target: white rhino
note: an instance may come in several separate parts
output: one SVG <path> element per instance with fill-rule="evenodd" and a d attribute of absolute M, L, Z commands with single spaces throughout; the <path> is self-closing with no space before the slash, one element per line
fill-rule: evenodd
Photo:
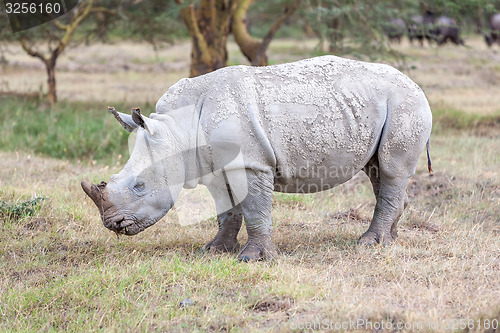
<path fill-rule="evenodd" d="M 193 188 L 199 184 L 207 186 L 216 203 L 219 228 L 215 238 L 205 245 L 205 249 L 232 251 L 239 247 L 237 236 L 244 218 L 249 240 L 239 253 L 239 258 L 246 261 L 274 257 L 275 249 L 271 240 L 271 204 L 273 191 L 292 193 L 311 193 L 328 189 L 345 182 L 362 169 L 369 176 L 376 198 L 376 205 L 369 229 L 359 239 L 359 244 L 390 243 L 397 237 L 397 223 L 407 202 L 406 190 L 410 177 L 414 174 L 419 156 L 429 141 L 432 122 L 431 110 L 423 91 L 408 77 L 388 65 L 362 62 L 331 56 L 324 56 L 285 64 L 263 67 L 236 66 L 223 68 L 199 77 L 180 80 L 161 97 L 149 119 L 134 108 L 131 116 L 111 110 L 122 125 L 129 131 L 137 130 L 136 144 L 129 160 L 121 172 L 112 176 L 110 182 L 93 185 L 83 181 L 82 188 L 98 206 L 104 226 L 120 234 L 133 235 L 154 224 L 172 208 L 181 188 Z"/>

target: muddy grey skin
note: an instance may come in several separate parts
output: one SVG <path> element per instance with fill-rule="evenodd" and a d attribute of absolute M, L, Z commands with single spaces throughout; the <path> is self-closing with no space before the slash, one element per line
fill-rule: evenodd
<path fill-rule="evenodd" d="M 492 15 L 490 19 L 490 31 L 488 34 L 484 34 L 484 37 L 487 44 L 490 48 L 494 43 L 499 43 L 500 45 L 500 13 L 495 13 L 497 14 Z"/>
<path fill-rule="evenodd" d="M 213 240 L 204 246 L 206 250 L 229 251 L 239 249 L 237 236 L 244 219 L 249 241 L 240 249 L 239 258 L 245 261 L 274 257 L 276 252 L 271 239 L 272 191 L 291 193 L 310 193 L 326 190 L 345 182 L 362 169 L 369 175 L 377 199 L 370 228 L 359 238 L 359 244 L 392 243 L 397 236 L 397 223 L 407 202 L 406 190 L 410 177 L 414 174 L 419 156 L 428 142 L 431 130 L 432 116 L 426 97 L 420 88 L 401 72 L 387 65 L 362 62 L 330 56 L 324 56 L 281 65 L 263 67 L 231 66 L 199 77 L 181 80 L 170 88 L 158 102 L 154 113 L 148 119 L 135 109 L 131 116 L 113 111 L 120 123 L 129 131 L 137 130 L 137 140 L 131 156 L 124 169 L 107 183 L 94 185 L 82 181 L 82 187 L 97 205 L 105 227 L 122 234 L 133 235 L 152 225 L 172 207 L 181 188 L 193 188 L 199 184 L 207 186 L 216 203 L 219 229 Z"/>

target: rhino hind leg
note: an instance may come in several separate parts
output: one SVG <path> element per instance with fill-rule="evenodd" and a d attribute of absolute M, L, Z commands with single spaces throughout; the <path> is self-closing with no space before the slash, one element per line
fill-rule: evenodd
<path fill-rule="evenodd" d="M 375 196 L 377 201 L 372 221 L 368 230 L 358 239 L 358 244 L 367 245 L 373 245 L 376 243 L 390 244 L 397 236 L 397 224 L 402 212 L 398 190 L 388 188 L 385 183 L 381 182 L 381 174 L 377 153 L 370 160 L 363 170 L 370 179 Z"/>
<path fill-rule="evenodd" d="M 233 252 L 239 250 L 240 246 L 237 237 L 242 224 L 242 215 L 241 205 L 238 205 L 228 211 L 218 214 L 217 218 L 219 227 L 218 232 L 214 238 L 203 247 L 204 250 L 218 252 Z"/>
<path fill-rule="evenodd" d="M 431 128 L 431 121 L 430 110 L 424 96 L 420 100 L 415 101 L 416 107 L 415 111 L 416 116 L 409 119 L 416 119 L 416 123 L 407 125 L 411 130 L 402 137 L 397 135 L 401 133 L 398 127 L 398 122 L 389 122 L 385 124 L 377 152 L 364 168 L 372 183 L 376 199 L 376 204 L 369 229 L 359 238 L 358 244 L 372 245 L 378 243 L 389 246 L 397 237 L 397 224 L 407 204 L 408 199 L 406 191 L 410 177 L 414 174 L 420 154 L 424 149 L 429 137 Z M 400 119 L 407 116 L 409 111 L 403 110 L 402 114 L 396 117 Z M 398 107 L 401 110 L 403 104 Z"/>
<path fill-rule="evenodd" d="M 403 208 L 401 209 L 400 198 L 401 194 L 396 196 L 393 200 L 397 203 L 398 208 L 391 218 L 386 217 L 385 219 L 381 216 L 379 214 L 373 218 L 372 223 L 369 230 L 360 238 L 359 243 L 362 244 L 371 245 L 382 242 L 388 244 L 397 238 L 397 224 L 402 212 L 407 207 L 408 199 L 405 189 L 398 191 L 404 193 L 402 202 Z M 382 208 L 385 211 L 391 210 L 383 206 L 385 206 L 384 200 L 380 196 L 380 191 L 381 185 L 384 189 L 384 194 L 386 190 L 385 184 L 381 184 L 379 161 L 376 153 L 363 169 L 370 179 L 374 193 L 378 204 L 380 199 L 380 203 L 378 209 L 379 212 Z M 390 231 L 388 230 L 390 224 Z M 404 180 L 402 183 L 405 184 Z"/>
<path fill-rule="evenodd" d="M 397 224 L 406 206 L 407 197 L 406 192 L 407 181 L 400 182 L 400 184 L 388 184 L 378 179 L 374 179 L 370 176 L 376 195 L 376 204 L 372 220 L 368 230 L 358 239 L 358 244 L 363 245 L 372 245 L 379 243 L 386 245 L 390 245 L 397 237 Z"/>
<path fill-rule="evenodd" d="M 271 172 L 266 172 L 247 170 L 248 190 L 248 194 L 241 204 L 243 212 L 248 238 L 247 242 L 238 255 L 238 259 L 245 262 L 264 259 L 272 259 L 277 255 L 271 239 L 271 234 L 272 228 L 271 217 L 273 186 L 273 176 Z"/>

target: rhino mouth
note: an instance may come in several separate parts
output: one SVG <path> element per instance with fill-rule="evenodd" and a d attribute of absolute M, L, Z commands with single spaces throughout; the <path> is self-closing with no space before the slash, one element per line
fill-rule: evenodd
<path fill-rule="evenodd" d="M 103 223 L 106 228 L 119 234 L 129 235 L 130 234 L 136 234 L 134 233 L 129 233 L 135 228 L 130 228 L 130 232 L 129 230 L 129 226 L 130 227 L 136 223 L 136 221 L 132 219 L 128 219 L 122 216 L 117 218 L 111 219 L 103 219 Z"/>
<path fill-rule="evenodd" d="M 152 225 L 151 221 L 139 221 L 132 217 L 122 216 L 111 218 L 103 219 L 103 223 L 105 227 L 109 230 L 113 231 L 119 235 L 125 235 L 130 236 L 135 235 L 146 229 L 148 226 Z"/>

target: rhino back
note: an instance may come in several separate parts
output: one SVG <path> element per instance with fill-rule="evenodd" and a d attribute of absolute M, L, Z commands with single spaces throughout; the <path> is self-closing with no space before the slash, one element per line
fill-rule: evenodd
<path fill-rule="evenodd" d="M 187 103 L 197 104 L 202 126 L 209 143 L 225 141 L 239 145 L 248 168 L 265 170 L 271 168 L 275 175 L 275 189 L 284 192 L 307 192 L 303 186 L 312 188 L 311 192 L 332 187 L 348 180 L 364 166 L 375 152 L 388 113 L 388 103 L 390 99 L 404 102 L 405 96 L 420 90 L 410 79 L 395 69 L 387 65 L 367 63 L 330 56 L 324 56 L 281 65 L 262 67 L 237 66 L 225 68 L 200 77 L 181 81 L 169 90 L 170 96 L 168 102 L 171 107 L 179 107 Z"/>

